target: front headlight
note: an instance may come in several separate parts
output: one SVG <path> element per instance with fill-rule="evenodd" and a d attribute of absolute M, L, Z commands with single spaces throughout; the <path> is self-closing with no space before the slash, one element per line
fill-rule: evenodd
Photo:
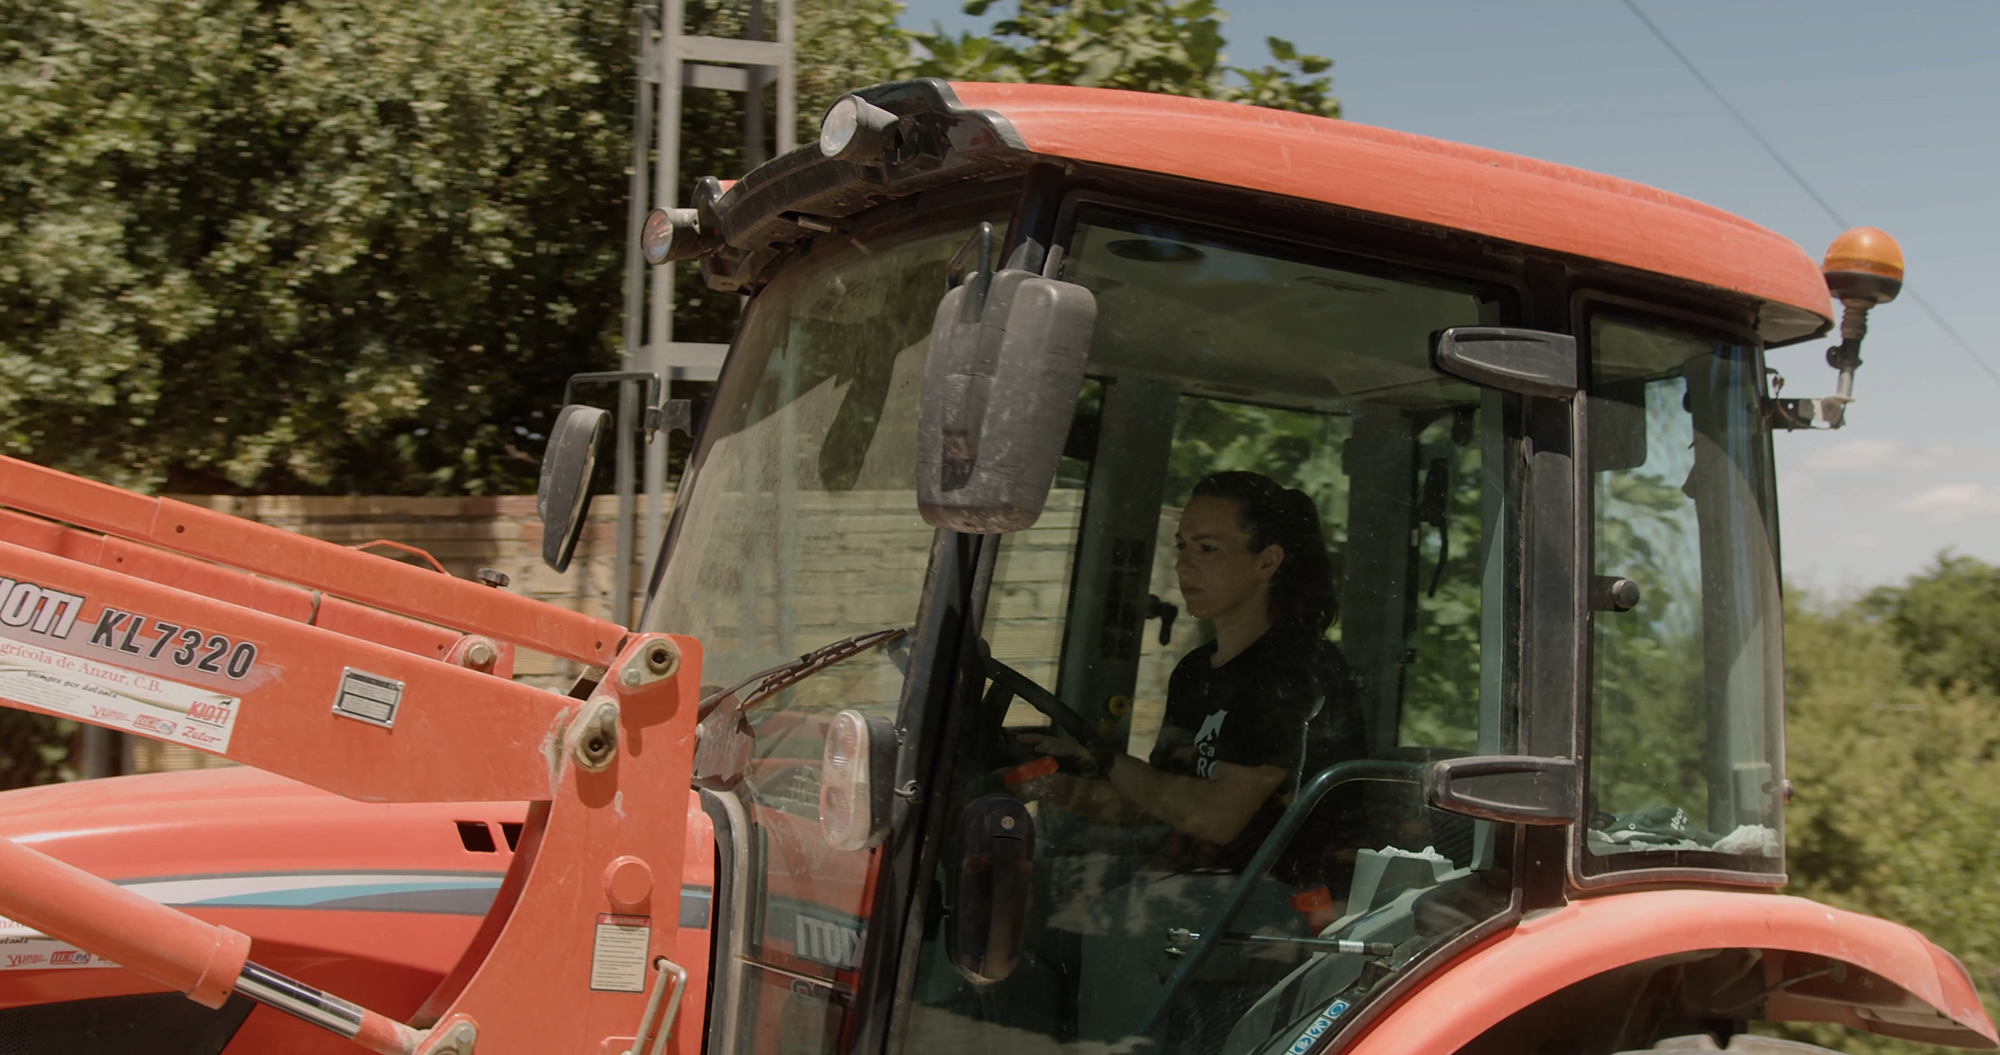
<path fill-rule="evenodd" d="M 832 719 L 824 744 L 820 786 L 820 821 L 824 838 L 838 850 L 863 850 L 878 844 L 888 831 L 896 762 L 896 732 L 888 719 L 844 709 Z"/>

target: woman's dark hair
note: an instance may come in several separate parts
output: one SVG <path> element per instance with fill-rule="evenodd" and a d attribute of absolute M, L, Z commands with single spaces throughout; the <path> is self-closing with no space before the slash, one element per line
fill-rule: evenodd
<path fill-rule="evenodd" d="M 1249 536 L 1251 552 L 1260 552 L 1273 544 L 1281 547 L 1285 555 L 1270 584 L 1273 623 L 1305 628 L 1316 634 L 1323 633 L 1339 617 L 1332 562 L 1326 545 L 1317 508 L 1305 491 L 1285 488 L 1270 477 L 1250 471 L 1226 471 L 1210 475 L 1196 484 L 1190 498 L 1211 497 L 1233 501 L 1238 506 L 1241 526 Z"/>

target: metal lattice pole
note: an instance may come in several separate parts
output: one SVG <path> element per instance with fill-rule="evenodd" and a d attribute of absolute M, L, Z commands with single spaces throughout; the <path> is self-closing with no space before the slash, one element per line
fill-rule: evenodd
<path fill-rule="evenodd" d="M 666 0 L 639 10 L 639 99 L 635 115 L 632 190 L 626 259 L 626 314 L 623 333 L 624 369 L 658 372 L 669 390 L 674 380 L 715 380 L 727 345 L 678 342 L 673 339 L 673 264 L 647 269 L 638 251 L 639 235 L 647 207 L 672 208 L 679 204 L 681 118 L 686 86 L 731 91 L 744 96 L 745 163 L 750 168 L 764 160 L 763 93 L 776 85 L 774 142 L 780 155 L 794 148 L 796 116 L 793 62 L 794 0 L 776 0 L 775 40 L 764 40 L 768 0 L 750 0 L 747 39 L 685 35 L 685 0 Z M 610 618 L 631 624 L 635 554 L 646 553 L 649 564 L 658 554 L 665 528 L 666 445 L 659 439 L 644 450 L 642 488 L 636 455 L 628 440 L 619 447 L 617 545 Z M 644 494 L 643 514 L 637 507 L 640 492 Z"/>

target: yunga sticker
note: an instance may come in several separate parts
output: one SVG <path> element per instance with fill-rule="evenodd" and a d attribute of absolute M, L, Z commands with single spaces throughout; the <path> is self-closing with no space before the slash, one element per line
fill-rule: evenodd
<path fill-rule="evenodd" d="M 6 918 L 0 916 L 0 971 L 38 970 L 113 967 L 118 965 Z"/>

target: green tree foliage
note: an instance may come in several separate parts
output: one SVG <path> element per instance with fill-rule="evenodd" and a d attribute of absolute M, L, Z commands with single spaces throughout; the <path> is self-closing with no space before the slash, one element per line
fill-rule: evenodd
<path fill-rule="evenodd" d="M 2000 699 L 1962 671 L 1915 666 L 1895 620 L 1877 615 L 1882 596 L 1933 591 L 1974 593 L 1992 581 L 1993 567 L 1953 557 L 1897 588 L 1879 591 L 1861 603 L 1821 607 L 1794 601 L 1787 611 L 1788 770 L 1797 795 L 1787 811 L 1789 892 L 1910 925 L 1962 960 L 1993 1011 L 2000 988 L 2000 898 L 1994 897 L 1994 877 L 2000 874 L 2000 786 Z M 1945 1051 L 1826 1027 L 1794 1028 L 1787 1034 L 1855 1053 L 1904 1053 Z"/>
<path fill-rule="evenodd" d="M 2000 569 L 1969 557 L 1940 553 L 1935 566 L 1898 587 L 1882 587 L 1871 592 L 1863 602 L 1863 610 L 1883 623 L 1905 651 L 1906 672 L 1917 681 L 1945 688 L 1959 682 L 2000 694 Z"/>
<path fill-rule="evenodd" d="M 619 3 L 566 0 L 469 3 L 452 0 L 5 0 L 0 3 L 0 450 L 138 486 L 401 493 L 521 490 L 535 478 L 534 434 L 565 374 L 609 362 L 617 318 L 624 213 L 620 193 L 633 81 L 628 11 Z"/>
<path fill-rule="evenodd" d="M 1330 59 L 1298 53 L 1293 44 L 1275 37 L 1266 40 L 1273 62 L 1251 70 L 1226 65 L 1221 25 L 1226 16 L 1213 0 L 1018 0 L 1018 14 L 994 23 L 991 36 L 914 33 L 913 38 L 929 55 L 914 72 L 951 79 L 1063 84 L 1126 89 L 1224 100 L 1331 117 L 1340 116 L 1339 100 L 1331 94 Z M 993 0 L 969 0 L 965 12 L 980 16 L 993 6 Z"/>
<path fill-rule="evenodd" d="M 619 341 L 624 227 L 635 76 L 629 0 L 0 0 L 0 451 L 144 488 L 281 492 L 490 493 L 532 489 L 543 426 L 566 374 L 613 364 Z M 1212 0 L 1028 0 L 992 46 L 982 76 L 1168 91 L 1332 114 L 1325 61 L 1273 42 L 1274 65 L 1229 73 Z M 902 31 L 895 0 L 801 0 L 797 26 L 800 142 L 809 142 L 822 109 L 846 89 L 899 76 L 939 71 L 983 45 Z M 685 123 L 686 178 L 742 171 L 739 98 L 690 89 Z M 739 299 L 712 293 L 681 267 L 679 339 L 727 340 Z M 689 3 L 689 31 L 736 36 L 748 10 L 743 0 Z M 934 46 L 930 61 L 912 61 L 913 38 Z"/>
<path fill-rule="evenodd" d="M 75 773 L 69 765 L 70 741 L 78 726 L 74 722 L 45 715 L 0 707 L 0 789 L 28 786 L 75 778 Z"/>

